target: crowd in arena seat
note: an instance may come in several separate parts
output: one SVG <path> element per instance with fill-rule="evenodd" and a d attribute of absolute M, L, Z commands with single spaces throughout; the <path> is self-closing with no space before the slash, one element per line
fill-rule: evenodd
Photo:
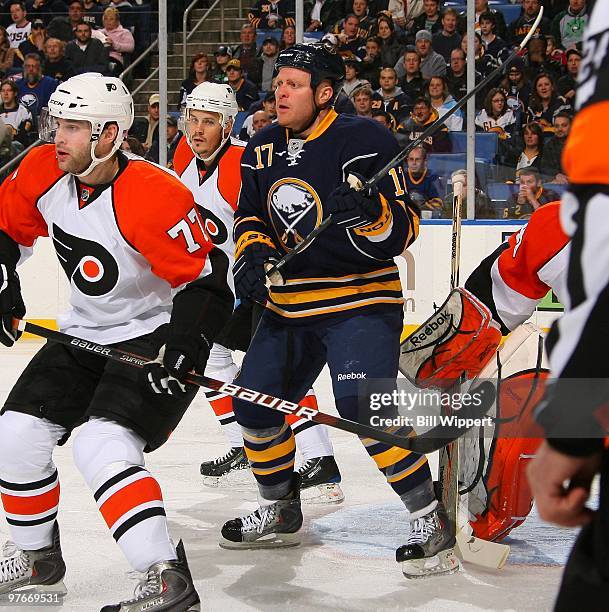
<path fill-rule="evenodd" d="M 468 54 L 466 35 L 466 0 L 315 0 L 304 1 L 304 42 L 322 39 L 344 58 L 346 79 L 336 102 L 336 109 L 378 121 L 392 131 L 402 147 L 415 140 L 434 121 L 456 105 L 467 93 L 467 57 L 475 61 L 476 83 L 485 78 L 503 64 L 532 28 L 542 4 L 541 0 L 506 1 L 475 0 L 476 27 L 474 52 Z M 544 15 L 523 52 L 475 98 L 476 158 L 476 214 L 492 218 L 526 218 L 537 207 L 558 196 L 567 183 L 559 158 L 572 122 L 575 85 L 581 59 L 581 41 L 588 14 L 585 0 L 544 0 Z M 212 57 L 200 53 L 192 58 L 189 75 L 182 85 L 181 104 L 196 85 L 207 80 L 229 84 L 235 89 L 241 113 L 234 134 L 245 140 L 275 118 L 270 102 L 273 95 L 273 65 L 279 51 L 295 44 L 295 8 L 293 0 L 259 0 L 250 8 L 248 21 L 241 29 L 239 45 L 220 45 Z M 429 217 L 450 217 L 450 174 L 465 165 L 464 132 L 467 128 L 466 112 L 457 111 L 409 157 L 404 166 L 409 186 Z M 487 190 L 502 197 L 488 197 Z"/>

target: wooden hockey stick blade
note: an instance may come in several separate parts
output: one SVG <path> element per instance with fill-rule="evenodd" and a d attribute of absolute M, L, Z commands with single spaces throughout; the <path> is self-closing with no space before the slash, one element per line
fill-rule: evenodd
<path fill-rule="evenodd" d="M 456 552 L 460 559 L 478 566 L 494 569 L 501 569 L 505 564 L 510 552 L 510 546 L 494 542 L 483 540 L 472 535 L 465 534 L 461 529 L 456 533 L 457 547 Z"/>
<path fill-rule="evenodd" d="M 185 378 L 186 382 L 222 393 L 285 414 L 293 414 L 299 417 L 385 443 L 391 446 L 396 446 L 420 454 L 427 454 L 439 449 L 465 433 L 473 424 L 467 427 L 449 426 L 438 425 L 421 436 L 398 436 L 370 426 L 325 413 L 276 397 L 258 392 L 232 383 L 227 383 L 191 372 Z M 106 358 L 140 368 L 149 363 L 150 359 L 110 346 L 102 345 L 57 331 L 23 320 L 13 319 L 13 327 L 21 332 L 25 331 L 44 338 Z M 481 407 L 475 407 L 475 412 L 469 411 L 462 415 L 463 419 L 477 418 L 487 412 L 494 400 L 494 387 L 489 383 L 484 383 L 480 386 L 482 399 Z"/>

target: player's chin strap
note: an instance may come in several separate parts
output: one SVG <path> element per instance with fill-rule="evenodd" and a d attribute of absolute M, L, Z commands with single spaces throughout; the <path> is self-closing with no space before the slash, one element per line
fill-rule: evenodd
<path fill-rule="evenodd" d="M 100 164 L 106 161 L 112 157 L 120 147 L 124 139 L 118 135 L 110 152 L 106 155 L 100 158 L 95 155 L 95 150 L 98 142 L 97 138 L 91 140 L 91 158 L 92 160 L 88 167 L 83 172 L 73 175 L 80 179 L 87 176 Z"/>

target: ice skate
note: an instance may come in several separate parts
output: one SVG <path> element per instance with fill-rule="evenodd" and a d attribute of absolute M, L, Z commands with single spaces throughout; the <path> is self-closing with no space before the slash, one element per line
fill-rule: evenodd
<path fill-rule="evenodd" d="M 6 543 L 3 550 L 4 558 L 0 559 L 0 595 L 16 591 L 23 592 L 38 591 L 51 592 L 63 595 L 67 592 L 63 580 L 66 570 L 61 551 L 58 526 L 56 522 L 53 529 L 53 544 L 47 548 L 36 550 L 22 550 L 18 548 L 11 542 Z"/>
<path fill-rule="evenodd" d="M 146 577 L 137 585 L 133 598 L 113 605 L 104 606 L 100 612 L 195 612 L 200 610 L 200 599 L 195 589 L 186 558 L 181 539 L 176 548 L 178 560 L 160 562 L 153 565 L 147 570 Z"/>
<path fill-rule="evenodd" d="M 226 522 L 222 528 L 220 546 L 229 549 L 268 548 L 296 546 L 301 542 L 298 532 L 302 525 L 303 518 L 301 508 L 299 491 L 300 481 L 298 474 L 294 474 L 291 491 L 287 496 L 268 505 L 260 507 L 249 515 Z"/>
<path fill-rule="evenodd" d="M 407 543 L 396 550 L 396 561 L 402 565 L 402 572 L 406 578 L 423 578 L 434 575 L 449 574 L 458 571 L 460 565 L 454 550 L 456 541 L 453 527 L 449 521 L 444 507 L 439 501 L 437 507 L 426 515 L 411 521 L 410 532 Z"/>
<path fill-rule="evenodd" d="M 209 487 L 218 488 L 253 488 L 255 485 L 255 481 L 250 471 L 250 466 L 244 451 L 243 447 L 233 447 L 225 454 L 212 460 L 201 463 L 200 471 L 204 485 Z"/>
<path fill-rule="evenodd" d="M 307 459 L 302 466 L 298 469 L 298 473 L 301 478 L 301 498 L 302 502 L 312 504 L 336 504 L 344 501 L 344 495 L 340 486 L 341 476 L 339 469 L 333 456 L 326 456 Z"/>

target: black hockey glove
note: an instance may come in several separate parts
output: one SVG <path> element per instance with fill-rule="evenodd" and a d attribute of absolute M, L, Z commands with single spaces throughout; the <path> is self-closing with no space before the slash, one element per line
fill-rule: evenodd
<path fill-rule="evenodd" d="M 264 267 L 265 263 L 275 264 L 281 257 L 277 250 L 265 244 L 256 242 L 245 248 L 233 266 L 234 281 L 236 297 L 239 299 L 249 299 L 256 302 L 263 303 L 267 300 L 268 290 L 266 284 L 265 268 Z"/>
<path fill-rule="evenodd" d="M 325 214 L 331 214 L 335 224 L 346 228 L 350 228 L 368 224 L 378 219 L 383 211 L 378 190 L 375 185 L 371 188 L 358 190 L 345 181 L 331 193 L 327 201 L 324 205 Z M 355 174 L 351 176 L 357 178 L 362 184 L 366 183 L 364 177 Z"/>
<path fill-rule="evenodd" d="M 3 263 L 0 263 L 0 343 L 10 348 L 20 336 L 21 333 L 13 330 L 13 318 L 23 318 L 26 311 L 22 297 L 19 278 L 15 269 Z"/>
<path fill-rule="evenodd" d="M 212 346 L 204 339 L 200 342 L 191 336 L 170 336 L 166 344 L 162 347 L 156 360 L 148 363 L 144 366 L 146 380 L 155 393 L 162 394 L 177 395 L 186 391 L 186 386 L 182 381 L 188 372 L 194 369 L 197 372 L 203 374 Z"/>

